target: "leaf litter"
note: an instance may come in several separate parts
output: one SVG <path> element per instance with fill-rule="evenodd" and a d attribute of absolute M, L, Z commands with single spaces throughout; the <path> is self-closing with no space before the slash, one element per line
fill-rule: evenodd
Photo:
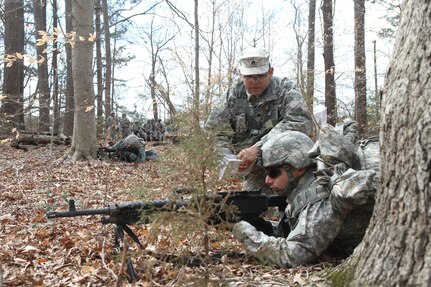
<path fill-rule="evenodd" d="M 156 160 L 140 164 L 101 161 L 79 162 L 59 161 L 68 149 L 64 146 L 43 147 L 27 152 L 13 148 L 6 144 L 0 144 L 0 249 L 1 277 L 5 286 L 204 286 L 329 286 L 319 273 L 333 264 L 324 262 L 313 266 L 287 269 L 261 265 L 258 261 L 247 255 L 242 247 L 227 230 L 222 230 L 209 226 L 209 255 L 202 254 L 201 234 L 192 231 L 188 237 L 170 236 L 171 232 L 182 232 L 168 222 L 153 231 L 151 225 L 136 225 L 132 227 L 146 248 L 142 250 L 129 239 L 128 255 L 140 280 L 128 283 L 128 275 L 121 271 L 121 252 L 113 243 L 114 226 L 101 224 L 96 216 L 47 220 L 45 214 L 48 210 L 67 210 L 67 199 L 75 198 L 77 208 L 100 208 L 108 204 L 139 200 L 139 193 L 132 191 L 141 185 L 152 197 L 167 198 L 174 187 L 186 185 L 187 172 L 182 171 L 181 177 L 170 177 L 165 174 Z M 231 180 L 219 183 L 215 190 L 240 190 L 240 182 Z M 151 147 L 163 156 L 176 146 L 169 144 Z M 181 155 L 171 160 L 180 164 Z M 195 224 L 189 220 L 188 225 Z"/>

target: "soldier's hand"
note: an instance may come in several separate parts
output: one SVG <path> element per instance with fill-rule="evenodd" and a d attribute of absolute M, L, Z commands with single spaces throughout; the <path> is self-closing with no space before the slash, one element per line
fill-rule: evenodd
<path fill-rule="evenodd" d="M 250 147 L 242 150 L 237 154 L 238 159 L 241 159 L 241 162 L 239 166 L 239 171 L 244 170 L 248 168 L 255 163 L 256 160 L 259 153 L 259 148 L 256 146 L 252 146 Z"/>

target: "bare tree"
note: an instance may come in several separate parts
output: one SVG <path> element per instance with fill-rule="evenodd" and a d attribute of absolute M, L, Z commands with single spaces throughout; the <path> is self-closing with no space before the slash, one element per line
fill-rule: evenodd
<path fill-rule="evenodd" d="M 5 126 L 7 129 L 14 128 L 23 128 L 24 126 L 23 101 L 24 79 L 24 68 L 23 61 L 19 59 L 24 52 L 24 4 L 23 0 L 4 0 L 5 22 L 5 35 L 4 40 L 5 54 L 9 55 L 10 62 L 6 61 L 4 62 L 3 91 L 3 95 L 1 98 L 1 116 L 5 122 L 6 122 Z"/>
<path fill-rule="evenodd" d="M 66 50 L 66 71 L 67 69 L 66 80 L 65 110 L 64 127 L 64 134 L 70 136 L 73 134 L 74 122 L 74 89 L 73 85 L 72 62 L 72 49 L 70 44 L 67 44 L 65 48 Z M 65 16 L 66 32 L 67 34 L 71 33 L 73 29 L 72 16 L 72 0 L 65 0 Z"/>
<path fill-rule="evenodd" d="M 327 120 L 328 124 L 335 126 L 337 117 L 336 102 L 335 75 L 335 68 L 333 52 L 334 52 L 333 43 L 333 7 L 332 0 L 323 0 L 322 11 L 323 16 L 324 36 L 323 34 L 324 42 L 324 50 L 323 54 L 324 58 L 325 74 L 325 105 L 327 109 Z"/>
<path fill-rule="evenodd" d="M 91 159 L 95 157 L 97 148 L 96 143 L 96 128 L 93 85 L 92 60 L 93 56 L 93 42 L 89 40 L 89 36 L 93 31 L 94 2 L 86 0 L 72 0 L 72 17 L 74 30 L 76 34 L 74 43 L 75 45 L 72 50 L 72 57 L 74 89 L 75 100 L 74 127 L 72 146 L 68 154 L 71 156 L 72 161 L 84 159 Z"/>
<path fill-rule="evenodd" d="M 212 101 L 213 73 L 212 75 L 213 68 L 213 64 L 215 44 L 216 21 L 217 15 L 221 5 L 217 5 L 217 0 L 211 0 L 211 25 L 209 33 L 209 38 L 207 41 L 204 37 L 208 46 L 208 54 L 207 56 L 208 64 L 207 85 L 205 95 L 205 104 L 203 112 L 203 115 L 206 117 L 209 113 L 210 106 Z"/>
<path fill-rule="evenodd" d="M 194 0 L 194 16 L 195 48 L 195 61 L 194 65 L 195 73 L 195 87 L 193 99 L 193 109 L 195 116 L 195 122 L 196 128 L 199 128 L 200 112 L 200 75 L 199 71 L 200 67 L 199 60 L 200 53 L 199 34 L 199 27 L 198 0 Z"/>
<path fill-rule="evenodd" d="M 355 120 L 358 122 L 360 135 L 363 137 L 367 137 L 367 109 L 366 86 L 366 76 L 365 41 L 365 0 L 354 0 L 354 27 L 355 43 L 354 47 L 355 61 L 355 79 L 354 83 L 355 97 Z"/>
<path fill-rule="evenodd" d="M 96 41 L 96 70 L 97 88 L 97 92 L 96 96 L 97 100 L 97 134 L 101 136 L 103 129 L 103 71 L 102 60 L 101 25 L 101 18 L 102 8 L 100 0 L 95 0 L 95 9 L 96 15 L 95 15 Z"/>
<path fill-rule="evenodd" d="M 309 0 L 308 28 L 308 37 L 307 60 L 307 72 L 306 87 L 306 91 L 304 95 L 307 106 L 309 110 L 310 114 L 313 114 L 314 91 L 315 69 L 315 26 L 316 0 Z"/>
<path fill-rule="evenodd" d="M 46 0 L 37 0 L 33 2 L 33 6 L 35 23 L 36 43 L 38 73 L 38 82 L 37 84 L 39 96 L 39 129 L 42 131 L 49 131 L 50 127 L 50 120 L 49 116 L 50 112 L 50 95 L 48 75 L 47 44 L 43 41 L 39 40 L 41 36 L 39 33 L 47 33 L 46 18 Z"/>
<path fill-rule="evenodd" d="M 430 165 L 431 159 L 431 63 L 430 59 L 431 43 L 431 2 L 427 0 L 408 0 L 405 6 L 391 61 L 386 76 L 382 105 L 383 109 L 380 138 L 381 144 L 381 168 L 380 187 L 378 191 L 373 216 L 363 242 L 358 246 L 353 255 L 340 270 L 344 278 L 353 279 L 353 282 L 345 282 L 344 286 L 423 286 L 431 286 L 431 248 L 430 239 L 431 211 L 430 207 L 431 179 Z"/>
<path fill-rule="evenodd" d="M 166 46 L 175 36 L 170 34 L 170 32 L 166 32 L 164 35 L 160 31 L 160 27 L 156 27 L 155 19 L 153 17 L 150 24 L 150 28 L 145 30 L 143 33 L 145 33 L 149 41 L 149 50 L 151 57 L 151 69 L 150 74 L 148 78 L 150 86 L 150 95 L 152 100 L 153 110 L 153 118 L 157 120 L 159 118 L 157 96 L 156 96 L 158 84 L 156 78 L 157 72 L 157 66 L 160 54 Z"/>
<path fill-rule="evenodd" d="M 109 117 L 113 103 L 113 99 L 111 99 L 111 92 L 112 62 L 111 51 L 110 34 L 110 30 L 108 10 L 108 5 L 107 0 L 102 0 L 103 25 L 104 29 L 105 43 L 105 118 Z"/>
<path fill-rule="evenodd" d="M 297 49 L 296 54 L 296 82 L 299 89 L 302 95 L 305 95 L 305 81 L 303 63 L 303 48 L 306 38 L 306 34 L 302 32 L 302 14 L 300 6 L 295 1 L 291 1 L 291 6 L 292 4 L 294 12 L 293 29 L 295 34 L 296 46 Z"/>
<path fill-rule="evenodd" d="M 56 135 L 60 133 L 60 107 L 59 84 L 58 61 L 58 49 L 57 34 L 56 30 L 58 25 L 59 18 L 58 17 L 58 9 L 57 0 L 52 0 L 53 21 L 54 33 L 53 32 L 54 37 L 52 53 L 52 68 L 53 74 L 52 79 L 53 85 L 52 83 L 53 113 L 53 130 Z"/>
<path fill-rule="evenodd" d="M 166 110 L 168 110 L 170 118 L 172 118 L 176 115 L 177 111 L 177 110 L 170 97 L 170 91 L 171 91 L 170 87 L 168 74 L 164 64 L 163 58 L 159 57 L 159 63 L 161 67 L 161 73 L 163 77 L 166 87 L 164 87 L 161 83 L 157 83 L 156 90 L 158 96 L 162 105 L 165 106 Z"/>

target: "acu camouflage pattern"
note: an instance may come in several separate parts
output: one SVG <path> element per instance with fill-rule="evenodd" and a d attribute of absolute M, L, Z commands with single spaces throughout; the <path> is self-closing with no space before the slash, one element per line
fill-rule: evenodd
<path fill-rule="evenodd" d="M 339 156 L 334 152 L 337 148 L 326 149 L 321 146 L 325 141 L 319 137 L 317 150 L 329 151 L 331 162 L 324 166 L 326 170 L 318 170 L 310 169 L 300 180 L 293 190 L 289 191 L 285 213 L 287 222 L 291 229 L 290 233 L 285 237 L 278 237 L 270 236 L 258 231 L 251 225 L 245 222 L 235 224 L 233 232 L 238 239 L 246 244 L 247 250 L 262 261 L 284 267 L 292 267 L 311 263 L 324 253 L 331 256 L 344 258 L 350 255 L 363 238 L 373 211 L 375 191 L 378 185 L 378 172 L 375 168 L 379 166 L 378 141 L 358 141 L 357 137 L 353 136 L 346 141 L 331 131 L 325 134 L 331 134 L 337 139 L 330 139 L 334 145 L 338 139 L 341 147 Z M 365 166 L 371 169 L 364 170 Z M 348 147 L 348 143 L 354 147 Z"/>
<path fill-rule="evenodd" d="M 297 186 L 288 197 L 288 205 L 285 211 L 287 218 L 287 223 L 291 226 L 291 230 L 287 237 L 279 237 L 269 236 L 259 231 L 249 223 L 242 221 L 234 225 L 233 233 L 238 240 L 245 243 L 248 251 L 263 262 L 267 264 L 273 264 L 282 267 L 294 267 L 309 264 L 315 261 L 335 240 L 343 226 L 345 214 L 333 207 L 329 198 L 329 192 L 321 199 L 312 203 L 307 204 L 295 218 L 293 212 L 291 204 L 297 195 L 304 193 L 308 193 L 319 185 L 311 172 L 307 172 L 300 180 Z"/>
<path fill-rule="evenodd" d="M 292 82 L 286 78 L 272 77 L 269 85 L 265 92 L 255 101 L 249 101 L 245 87 L 241 79 L 230 87 L 218 100 L 211 112 L 205 125 L 205 129 L 216 131 L 218 143 L 220 147 L 229 149 L 232 153 L 236 154 L 243 149 L 251 146 L 257 143 L 260 146 L 269 138 L 274 135 L 289 130 L 293 130 L 302 132 L 308 135 L 312 133 L 312 122 L 307 110 L 306 105 L 302 96 L 295 88 Z M 270 193 L 269 188 L 264 184 L 265 176 L 264 168 L 256 164 L 246 177 L 243 183 L 243 188 L 247 190 L 261 190 L 265 193 Z"/>
<path fill-rule="evenodd" d="M 354 165 L 358 158 L 354 144 L 346 137 L 339 133 L 330 125 L 324 125 L 319 131 L 318 136 L 318 140 L 317 144 L 320 151 L 320 158 L 323 162 L 331 164 L 336 164 L 342 162 L 350 166 Z"/>
<path fill-rule="evenodd" d="M 123 139 L 129 135 L 130 131 L 130 122 L 126 115 L 127 114 L 122 114 L 122 116 L 119 123 Z"/>
<path fill-rule="evenodd" d="M 261 148 L 262 156 L 262 163 L 263 167 L 280 166 L 288 164 L 293 167 L 298 169 L 299 168 L 306 167 L 312 164 L 313 162 L 308 156 L 308 152 L 313 146 L 312 140 L 307 136 L 302 133 L 295 131 L 287 131 L 271 137 Z"/>
<path fill-rule="evenodd" d="M 132 133 L 125 138 L 119 141 L 113 146 L 110 148 L 113 150 L 117 150 L 121 157 L 130 162 L 144 162 L 146 158 L 145 146 L 145 142 L 139 137 Z"/>
<path fill-rule="evenodd" d="M 293 83 L 286 78 L 281 79 L 273 76 L 269 85 L 266 91 L 255 101 L 249 101 L 245 87 L 241 79 L 238 82 L 230 87 L 227 92 L 222 95 L 212 110 L 205 125 L 206 130 L 216 130 L 219 142 L 222 147 L 228 148 L 235 153 L 256 143 L 262 140 L 262 143 L 266 141 L 265 135 L 277 134 L 284 131 L 291 130 L 299 131 L 309 135 L 312 130 L 312 122 L 307 111 L 306 105 L 302 96 L 294 87 Z"/>

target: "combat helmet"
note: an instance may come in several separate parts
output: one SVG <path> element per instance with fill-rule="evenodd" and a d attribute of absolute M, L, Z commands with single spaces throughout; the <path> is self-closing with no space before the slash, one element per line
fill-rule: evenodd
<path fill-rule="evenodd" d="M 262 163 L 263 167 L 278 166 L 282 166 L 289 165 L 297 169 L 309 166 L 314 163 L 308 156 L 308 151 L 312 148 L 314 144 L 310 138 L 301 132 L 293 131 L 287 131 L 282 133 L 272 136 L 268 141 L 264 143 L 261 149 L 262 155 Z"/>

